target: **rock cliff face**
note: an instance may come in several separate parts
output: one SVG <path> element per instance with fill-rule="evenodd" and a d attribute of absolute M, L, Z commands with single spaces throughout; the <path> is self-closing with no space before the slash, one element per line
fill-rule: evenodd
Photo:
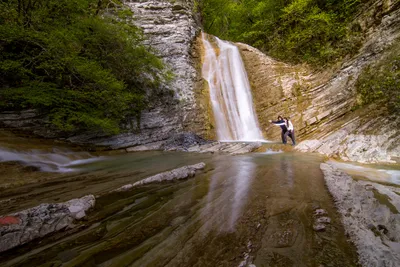
<path fill-rule="evenodd" d="M 362 70 L 383 59 L 394 43 L 399 42 L 400 32 L 400 6 L 399 1 L 370 1 L 370 5 L 366 5 L 366 10 L 361 11 L 355 22 L 359 24 L 364 32 L 366 41 L 356 56 L 344 62 L 341 67 L 335 70 L 330 69 L 323 72 L 313 73 L 303 66 L 292 66 L 278 62 L 264 55 L 255 49 L 246 45 L 238 44 L 241 49 L 251 83 L 258 116 L 266 138 L 279 141 L 279 130 L 268 124 L 268 119 L 275 119 L 279 114 L 290 116 L 294 124 L 298 137 L 302 140 L 309 140 L 299 144 L 297 149 L 301 151 L 315 151 L 330 156 L 337 156 L 347 160 L 363 162 L 394 162 L 398 160 L 400 155 L 400 116 L 396 114 L 388 114 L 385 108 L 372 105 L 368 107 L 354 111 L 357 101 L 357 95 L 355 84 Z"/>
<path fill-rule="evenodd" d="M 184 130 L 188 123 L 194 123 L 198 117 L 194 92 L 194 82 L 198 74 L 195 68 L 195 64 L 192 55 L 192 43 L 199 29 L 193 14 L 193 0 L 185 0 L 172 1 L 164 0 L 131 0 L 124 3 L 134 12 L 135 24 L 143 29 L 147 44 L 153 48 L 169 67 L 174 76 L 171 83 L 163 85 L 160 91 L 170 92 L 174 95 L 170 98 L 160 97 L 158 102 L 153 104 L 151 108 L 143 113 L 140 120 L 140 132 L 130 132 L 110 137 L 99 138 L 86 135 L 69 138 L 72 143 L 91 143 L 97 145 L 110 147 L 114 149 L 141 145 L 165 140 Z"/>

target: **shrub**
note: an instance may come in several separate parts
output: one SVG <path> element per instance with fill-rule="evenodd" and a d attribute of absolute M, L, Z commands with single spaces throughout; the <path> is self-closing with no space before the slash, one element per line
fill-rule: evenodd
<path fill-rule="evenodd" d="M 359 105 L 362 106 L 375 102 L 383 103 L 384 105 L 388 107 L 389 112 L 399 114 L 400 110 L 400 54 L 399 45 L 395 45 L 391 48 L 392 52 L 380 62 L 363 70 L 356 83 L 357 91 L 359 95 Z"/>
<path fill-rule="evenodd" d="M 244 42 L 256 47 L 267 53 L 282 60 L 293 62 L 308 62 L 315 66 L 329 64 L 350 53 L 354 53 L 360 44 L 358 32 L 349 30 L 348 25 L 362 0 L 331 0 L 325 1 L 311 0 L 204 0 L 197 4 L 198 9 L 202 16 L 205 31 L 228 40 Z"/>
<path fill-rule="evenodd" d="M 0 2 L 0 110 L 14 110 L 34 108 L 48 115 L 51 123 L 60 129 L 69 132 L 81 130 L 99 130 L 113 134 L 120 131 L 119 125 L 128 118 L 140 116 L 140 112 L 146 107 L 146 92 L 155 88 L 167 77 L 161 60 L 154 55 L 150 49 L 142 44 L 143 39 L 141 31 L 131 23 L 132 13 L 116 2 L 105 0 L 7 0 Z"/>

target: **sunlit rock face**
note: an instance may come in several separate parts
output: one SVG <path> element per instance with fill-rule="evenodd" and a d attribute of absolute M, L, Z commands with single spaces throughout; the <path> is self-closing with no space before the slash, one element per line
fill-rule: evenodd
<path fill-rule="evenodd" d="M 258 118 L 264 135 L 268 139 L 279 141 L 280 130 L 268 123 L 268 119 L 276 119 L 277 115 L 290 116 L 293 122 L 299 141 L 308 141 L 299 143 L 297 149 L 304 152 L 317 152 L 332 157 L 339 157 L 345 160 L 364 162 L 379 162 L 394 163 L 400 159 L 400 139 L 399 134 L 400 116 L 396 114 L 388 114 L 383 107 L 373 105 L 354 111 L 357 101 L 357 94 L 355 85 L 359 76 L 364 69 L 381 60 L 400 36 L 400 6 L 392 1 L 372 1 L 366 10 L 362 10 L 355 20 L 361 27 L 365 35 L 365 42 L 357 55 L 338 66 L 317 72 L 313 72 L 304 66 L 295 66 L 276 61 L 252 47 L 243 44 L 239 44 L 249 77 Z"/>

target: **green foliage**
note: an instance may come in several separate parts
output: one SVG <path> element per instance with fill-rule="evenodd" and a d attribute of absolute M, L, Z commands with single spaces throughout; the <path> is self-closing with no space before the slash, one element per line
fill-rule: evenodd
<path fill-rule="evenodd" d="M 110 133 L 117 133 L 121 122 L 130 117 L 138 117 L 147 104 L 145 96 L 168 77 L 161 60 L 142 44 L 143 39 L 141 31 L 131 24 L 132 12 L 115 2 L 107 0 L 5 0 L 0 3 L 0 110 L 16 110 L 30 108 L 35 108 L 48 115 L 52 124 L 67 132 L 82 130 L 100 130 Z"/>
<path fill-rule="evenodd" d="M 352 16 L 356 12 L 361 0 L 330 0 L 326 1 L 314 0 L 199 0 L 196 5 L 202 16 L 205 31 L 228 40 L 244 42 L 254 46 L 280 59 L 293 62 L 306 62 L 316 65 L 324 65 L 356 51 L 360 43 L 357 32 L 351 31 L 347 26 Z"/>
<path fill-rule="evenodd" d="M 388 55 L 384 60 L 377 64 L 369 67 L 364 70 L 359 77 L 356 83 L 356 86 L 360 101 L 359 105 L 361 106 L 376 102 L 382 103 L 388 107 L 389 111 L 396 114 L 400 114 L 400 54 L 399 45 L 395 45 L 392 49 L 393 52 Z"/>

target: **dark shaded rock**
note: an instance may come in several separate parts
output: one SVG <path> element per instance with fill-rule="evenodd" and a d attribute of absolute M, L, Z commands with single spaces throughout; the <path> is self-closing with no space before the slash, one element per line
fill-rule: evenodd
<path fill-rule="evenodd" d="M 313 229 L 318 232 L 324 231 L 326 230 L 326 226 L 323 224 L 317 224 L 313 226 Z"/>
<path fill-rule="evenodd" d="M 378 230 L 382 232 L 383 234 L 387 234 L 389 232 L 387 228 L 383 225 L 378 225 Z"/>
<path fill-rule="evenodd" d="M 193 133 L 181 133 L 172 137 L 165 142 L 164 147 L 165 150 L 170 150 L 187 151 L 190 147 L 197 146 L 198 146 L 211 143 L 212 142 L 208 141 Z"/>
<path fill-rule="evenodd" d="M 328 213 L 323 209 L 316 209 L 314 214 L 317 216 L 325 215 Z"/>
<path fill-rule="evenodd" d="M 321 218 L 317 218 L 316 222 L 319 223 L 329 224 L 331 221 L 332 220 L 328 217 L 319 217 Z"/>

